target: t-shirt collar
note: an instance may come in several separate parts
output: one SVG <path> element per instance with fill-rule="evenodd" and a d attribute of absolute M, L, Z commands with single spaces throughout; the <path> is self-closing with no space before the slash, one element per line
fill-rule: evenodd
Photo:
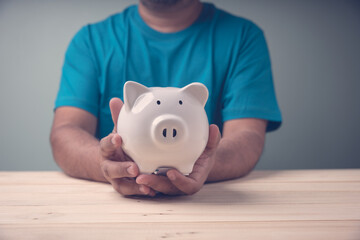
<path fill-rule="evenodd" d="M 169 33 L 163 33 L 156 30 L 147 25 L 140 15 L 138 10 L 138 6 L 133 6 L 131 15 L 131 19 L 132 21 L 135 25 L 137 27 L 141 30 L 143 34 L 147 35 L 148 37 L 155 38 L 159 40 L 164 40 L 176 38 L 183 37 L 189 34 L 196 28 L 203 23 L 212 19 L 213 11 L 215 7 L 213 4 L 209 3 L 203 3 L 202 11 L 201 12 L 198 18 L 194 22 L 194 23 L 185 29 L 177 32 Z"/>

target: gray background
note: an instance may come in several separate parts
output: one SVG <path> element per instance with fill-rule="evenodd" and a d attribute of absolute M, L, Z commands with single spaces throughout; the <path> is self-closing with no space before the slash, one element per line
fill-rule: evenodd
<path fill-rule="evenodd" d="M 276 132 L 268 134 L 266 148 L 257 169 L 339 168 L 347 168 L 360 167 L 360 94 L 360 1 L 309 0 L 305 1 L 291 0 L 254 0 L 242 1 L 212 1 L 217 6 L 237 15 L 250 19 L 259 25 L 265 32 L 270 50 L 273 66 L 273 71 L 278 100 L 283 114 L 284 122 L 282 128 Z M 59 82 L 64 53 L 70 40 L 77 30 L 85 24 L 103 19 L 137 1 L 64 0 L 60 1 L 36 0 L 0 0 L 0 170 L 54 170 L 58 169 L 52 158 L 49 142 L 49 134 L 53 115 L 52 110 Z"/>

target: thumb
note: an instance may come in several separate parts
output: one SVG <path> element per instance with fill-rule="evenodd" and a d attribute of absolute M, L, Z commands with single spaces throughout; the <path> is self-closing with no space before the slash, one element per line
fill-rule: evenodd
<path fill-rule="evenodd" d="M 209 138 L 207 143 L 206 148 L 205 150 L 210 151 L 216 149 L 219 143 L 221 138 L 221 134 L 217 125 L 213 124 L 212 123 L 209 127 Z"/>
<path fill-rule="evenodd" d="M 114 123 L 114 127 L 113 131 L 116 132 L 117 126 L 118 117 L 121 109 L 123 105 L 123 103 L 121 99 L 119 98 L 112 98 L 109 104 L 112 117 L 113 123 Z"/>

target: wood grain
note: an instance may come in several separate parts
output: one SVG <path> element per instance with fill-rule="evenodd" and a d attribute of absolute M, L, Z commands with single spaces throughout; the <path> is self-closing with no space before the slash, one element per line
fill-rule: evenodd
<path fill-rule="evenodd" d="M 145 198 L 136 197 L 126 198 L 115 192 L 109 184 L 99 183 L 71 178 L 59 172 L 0 172 L 0 239 L 155 239 L 330 239 L 360 239 L 360 169 L 352 170 L 304 170 L 282 171 L 255 171 L 245 178 L 218 183 L 206 184 L 201 191 L 192 196 Z"/>

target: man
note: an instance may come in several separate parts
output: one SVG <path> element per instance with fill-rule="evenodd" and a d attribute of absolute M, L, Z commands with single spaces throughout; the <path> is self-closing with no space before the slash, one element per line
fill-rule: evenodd
<path fill-rule="evenodd" d="M 101 22 L 83 27 L 74 37 L 66 53 L 59 93 L 55 105 L 55 113 L 51 136 L 51 143 L 55 160 L 65 173 L 73 177 L 110 182 L 117 191 L 124 195 L 142 195 L 155 196 L 156 192 L 173 195 L 197 193 L 206 181 L 219 181 L 241 177 L 250 172 L 257 162 L 262 152 L 266 131 L 274 130 L 280 126 L 281 118 L 273 87 L 270 62 L 267 47 L 262 31 L 254 24 L 244 19 L 236 17 L 218 9 L 212 4 L 202 3 L 197 0 L 141 0 L 138 5 L 129 7 L 120 14 L 116 14 Z M 175 169 L 167 171 L 165 176 L 139 174 L 138 166 L 121 151 L 121 137 L 115 133 L 117 117 L 122 105 L 122 90 L 124 83 L 130 79 L 148 86 L 167 86 L 182 87 L 191 82 L 202 82 L 209 88 L 209 98 L 205 108 L 210 122 L 209 139 L 205 151 L 196 162 L 192 173 L 188 176 L 184 176 Z"/>

